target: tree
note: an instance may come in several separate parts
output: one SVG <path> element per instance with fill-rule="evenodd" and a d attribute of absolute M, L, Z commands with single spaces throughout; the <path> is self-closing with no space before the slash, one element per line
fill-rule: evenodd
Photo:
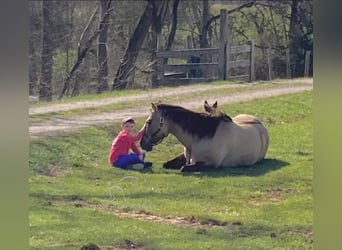
<path fill-rule="evenodd" d="M 313 50 L 312 42 L 313 25 L 312 10 L 312 1 L 292 0 L 291 5 L 290 26 L 288 35 L 289 39 L 289 46 L 291 57 L 291 62 L 294 66 L 293 71 L 293 76 L 302 76 L 304 69 L 304 64 L 305 50 Z"/>
<path fill-rule="evenodd" d="M 81 64 L 84 59 L 89 51 L 92 43 L 97 37 L 99 33 L 99 31 L 94 32 L 89 38 L 88 36 L 90 32 L 90 29 L 95 19 L 95 18 L 98 8 L 95 8 L 95 9 L 80 37 L 77 48 L 77 58 L 71 70 L 67 74 L 64 79 L 63 88 L 59 96 L 59 99 L 61 99 L 69 88 L 70 82 L 72 78 Z"/>
<path fill-rule="evenodd" d="M 298 18 L 298 8 L 299 0 L 292 0 L 291 9 L 290 25 L 289 32 L 289 42 L 290 54 L 292 55 L 292 59 L 293 61 L 296 57 L 297 51 L 299 47 L 300 39 L 299 21 Z"/>
<path fill-rule="evenodd" d="M 127 85 L 128 79 L 131 73 L 134 69 L 134 64 L 138 56 L 143 43 L 147 33 L 153 21 L 154 13 L 158 13 L 159 6 L 165 1 L 155 0 L 149 0 L 142 15 L 129 41 L 128 46 L 122 59 L 113 82 L 112 89 L 125 89 Z"/>
<path fill-rule="evenodd" d="M 41 25 L 42 27 L 41 18 L 41 2 L 33 1 L 29 1 L 30 12 L 29 19 L 30 34 L 29 35 L 29 95 L 36 95 L 38 91 L 39 72 L 40 72 L 39 68 L 41 64 L 40 63 L 40 54 L 41 46 L 40 48 L 41 40 Z"/>
<path fill-rule="evenodd" d="M 107 82 L 108 74 L 107 51 L 107 35 L 108 25 L 109 15 L 105 15 L 105 14 L 110 8 L 111 2 L 113 1 L 109 0 L 100 0 L 100 21 L 99 28 L 100 32 L 98 38 L 98 49 L 97 53 L 98 72 L 97 93 L 100 93 L 109 89 L 108 86 L 108 80 Z"/>
<path fill-rule="evenodd" d="M 170 32 L 168 38 L 165 50 L 167 51 L 171 50 L 174 40 L 176 32 L 177 26 L 177 14 L 179 2 L 181 0 L 173 0 L 172 14 L 172 23 Z"/>
<path fill-rule="evenodd" d="M 153 72 L 152 77 L 152 87 L 158 87 L 159 84 L 158 79 L 158 64 L 162 64 L 164 60 L 160 59 L 158 61 L 156 54 L 157 51 L 164 49 L 164 46 L 162 36 L 162 29 L 164 22 L 168 9 L 168 2 L 170 1 L 163 1 L 161 5 L 160 10 L 158 10 L 158 6 L 155 5 L 155 2 L 151 3 L 153 4 L 153 8 L 152 27 L 152 39 L 151 37 L 152 43 L 152 50 L 151 59 Z"/>
<path fill-rule="evenodd" d="M 42 41 L 41 64 L 41 76 L 39 90 L 39 100 L 43 100 L 50 101 L 52 100 L 52 67 L 54 46 L 53 43 L 53 39 L 51 30 L 53 30 L 53 26 L 52 19 L 53 14 L 52 12 L 54 5 L 53 1 L 44 0 L 42 3 L 43 13 L 42 12 L 43 18 Z"/>
<path fill-rule="evenodd" d="M 177 26 L 177 16 L 179 1 L 181 0 L 174 0 L 173 2 L 172 11 L 171 16 L 172 14 L 172 20 L 171 29 L 168 37 L 166 46 L 165 51 L 170 51 L 172 48 L 173 43 L 175 38 Z M 164 58 L 164 60 L 163 64 L 167 64 L 168 62 L 168 58 Z"/>
<path fill-rule="evenodd" d="M 268 74 L 268 55 L 272 62 L 272 71 L 275 77 L 285 77 L 287 65 L 286 56 L 286 49 L 290 50 L 292 73 L 293 77 L 303 76 L 305 52 L 307 50 L 312 50 L 312 43 L 313 39 L 312 32 L 313 28 L 312 7 L 312 1 L 295 0 L 287 1 L 255 1 L 251 9 L 241 9 L 237 12 L 230 14 L 231 33 L 229 40 L 234 43 L 243 43 L 252 38 L 255 40 L 255 46 L 258 48 L 256 54 L 256 67 L 257 78 L 262 79 L 266 79 Z"/>
<path fill-rule="evenodd" d="M 90 27 L 94 20 L 95 15 L 97 11 L 97 8 L 96 8 L 81 36 L 77 51 L 78 51 L 78 55 L 75 63 L 71 70 L 67 75 L 65 78 L 64 83 L 63 89 L 59 97 L 61 99 L 65 93 L 69 86 L 70 81 L 83 61 L 90 50 L 90 48 L 94 40 L 98 37 L 102 30 L 104 21 L 107 19 L 109 14 L 112 9 L 110 8 L 106 9 L 106 10 L 100 22 L 99 29 L 97 30 L 86 40 L 85 35 L 89 33 Z"/>
<path fill-rule="evenodd" d="M 208 42 L 207 35 L 209 27 L 210 26 L 206 25 L 209 18 L 209 4 L 208 0 L 203 0 L 202 16 L 202 20 L 201 24 L 202 24 L 201 28 L 200 43 L 200 48 L 204 48 L 208 47 Z"/>

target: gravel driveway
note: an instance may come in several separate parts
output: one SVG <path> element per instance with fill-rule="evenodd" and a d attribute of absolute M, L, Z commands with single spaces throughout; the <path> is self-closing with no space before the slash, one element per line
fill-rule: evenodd
<path fill-rule="evenodd" d="M 58 133 L 75 130 L 84 127 L 97 124 L 108 124 L 113 122 L 120 121 L 125 117 L 129 116 L 138 117 L 147 117 L 149 113 L 149 107 L 141 107 L 122 109 L 112 112 L 105 112 L 94 114 L 80 115 L 64 118 L 56 118 L 39 122 L 30 122 L 29 129 L 29 136 L 33 136 L 48 135 L 52 136 Z M 223 89 L 241 86 L 241 84 L 218 85 L 214 86 L 198 84 L 200 85 L 182 86 L 168 89 L 168 90 L 156 91 L 133 95 L 118 97 L 107 98 L 99 100 L 84 101 L 69 103 L 57 104 L 53 104 L 37 107 L 31 107 L 29 110 L 29 115 L 42 114 L 46 114 L 52 112 L 56 112 L 82 108 L 97 107 L 110 104 L 130 101 L 163 99 L 163 97 L 185 94 L 201 90 L 202 91 L 216 89 Z M 207 99 L 211 102 L 218 99 L 219 105 L 226 104 L 249 101 L 257 99 L 280 95 L 305 91 L 313 89 L 313 78 L 302 78 L 300 79 L 276 81 L 280 84 L 276 88 L 272 88 L 256 90 L 248 90 L 226 94 L 216 94 L 212 95 L 208 94 Z M 203 105 L 204 100 L 188 99 L 176 104 L 190 109 L 199 108 Z M 290 83 L 292 80 L 296 84 L 281 86 L 281 83 Z M 252 85 L 247 83 L 247 86 Z"/>

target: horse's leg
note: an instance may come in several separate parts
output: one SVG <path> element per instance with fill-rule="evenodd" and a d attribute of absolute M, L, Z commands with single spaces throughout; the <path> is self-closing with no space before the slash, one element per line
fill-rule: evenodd
<path fill-rule="evenodd" d="M 191 164 L 191 159 L 192 161 L 191 156 L 191 150 L 188 148 L 184 147 L 184 154 L 186 159 L 186 163 L 187 165 Z"/>
<path fill-rule="evenodd" d="M 188 165 L 185 165 L 181 168 L 181 172 L 190 172 L 205 171 L 212 170 L 213 168 L 213 166 L 203 164 L 205 163 L 203 162 L 196 162 L 196 163 Z"/>
<path fill-rule="evenodd" d="M 169 161 L 163 164 L 163 168 L 172 169 L 179 169 L 184 165 L 186 164 L 186 159 L 184 155 L 185 154 L 182 154 Z"/>

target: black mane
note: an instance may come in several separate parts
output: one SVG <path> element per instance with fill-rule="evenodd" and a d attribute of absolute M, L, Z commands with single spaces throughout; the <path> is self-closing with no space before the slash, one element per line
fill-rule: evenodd
<path fill-rule="evenodd" d="M 221 121 L 228 122 L 232 121 L 231 117 L 223 113 L 217 116 L 212 116 L 206 113 L 201 113 L 192 111 L 179 106 L 164 104 L 157 104 L 158 109 L 163 115 L 167 119 L 169 119 L 181 126 L 183 130 L 187 132 L 200 138 L 207 137 L 213 137 L 219 124 Z"/>

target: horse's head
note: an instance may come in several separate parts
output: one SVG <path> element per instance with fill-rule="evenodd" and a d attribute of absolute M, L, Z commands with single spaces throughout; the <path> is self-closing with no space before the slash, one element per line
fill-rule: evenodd
<path fill-rule="evenodd" d="M 207 112 L 211 115 L 217 115 L 218 111 L 217 110 L 217 104 L 218 106 L 217 100 L 211 107 L 207 101 L 206 99 L 204 103 L 204 108 L 206 112 Z"/>
<path fill-rule="evenodd" d="M 140 142 L 141 147 L 145 150 L 147 151 L 151 151 L 153 146 L 158 144 L 161 143 L 164 138 L 169 134 L 168 130 L 168 126 L 166 121 L 161 111 L 156 104 L 152 103 L 152 106 L 151 113 L 147 119 L 145 123 L 144 133 L 143 137 Z"/>

